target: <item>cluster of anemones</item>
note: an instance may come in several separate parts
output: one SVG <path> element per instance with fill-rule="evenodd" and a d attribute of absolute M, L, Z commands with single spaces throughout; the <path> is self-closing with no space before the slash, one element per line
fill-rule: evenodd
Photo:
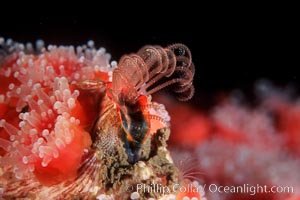
<path fill-rule="evenodd" d="M 109 63 L 110 55 L 106 53 L 104 48 L 94 49 L 92 40 L 86 45 L 76 47 L 59 47 L 49 45 L 46 50 L 41 41 L 36 42 L 38 43 L 35 51 L 30 43 L 25 45 L 0 38 L 1 52 L 4 56 L 0 58 L 0 80 L 1 84 L 0 91 L 0 163 L 3 168 L 10 168 L 18 179 L 30 176 L 36 177 L 42 183 L 48 185 L 54 184 L 64 180 L 75 178 L 83 155 L 88 152 L 91 142 L 89 127 L 93 122 L 97 113 L 95 107 L 97 103 L 95 97 L 79 95 L 83 92 L 77 86 L 80 82 L 90 79 L 97 79 L 107 82 L 112 71 Z"/>
<path fill-rule="evenodd" d="M 262 186 L 266 185 L 267 190 L 274 186 L 285 187 L 285 191 L 282 190 L 276 193 L 259 191 L 254 195 L 249 192 L 230 193 L 211 192 L 206 189 L 206 197 L 213 199 L 258 199 L 287 200 L 300 198 L 300 177 L 298 172 L 300 169 L 300 128 L 299 124 L 300 120 L 300 114 L 299 99 L 294 99 L 283 89 L 277 89 L 267 81 L 261 81 L 257 83 L 256 91 L 256 98 L 255 105 L 246 103 L 245 99 L 241 100 L 241 96 L 242 92 L 232 94 L 225 97 L 208 111 L 197 111 L 186 106 L 165 102 L 166 107 L 170 110 L 170 114 L 172 118 L 172 125 L 171 127 L 172 135 L 171 139 L 175 161 L 178 160 L 184 163 L 191 163 L 187 158 L 195 158 L 192 162 L 192 166 L 187 170 L 183 168 L 181 171 L 189 176 L 193 176 L 203 180 L 200 182 L 207 185 L 214 184 L 224 186 L 242 186 L 247 183 L 250 187 L 258 184 Z M 289 192 L 287 187 L 290 187 Z"/>

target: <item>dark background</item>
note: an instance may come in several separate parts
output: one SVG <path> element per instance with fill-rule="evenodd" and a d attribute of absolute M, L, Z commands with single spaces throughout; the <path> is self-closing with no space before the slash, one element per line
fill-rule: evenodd
<path fill-rule="evenodd" d="M 298 73 L 299 63 L 298 55 L 299 47 L 296 41 L 297 29 L 287 18 L 280 15 L 275 16 L 271 15 L 254 18 L 255 14 L 243 16 L 236 15 L 230 16 L 217 16 L 209 15 L 202 18 L 198 16 L 188 16 L 183 13 L 174 18 L 163 17 L 144 19 L 140 22 L 133 18 L 124 18 L 120 16 L 116 19 L 101 16 L 88 18 L 78 17 L 65 17 L 57 16 L 51 17 L 37 16 L 18 19 L 2 20 L 0 28 L 0 36 L 23 42 L 29 41 L 33 42 L 37 39 L 43 39 L 46 44 L 80 45 L 91 39 L 95 41 L 97 47 L 103 46 L 111 53 L 114 60 L 118 60 L 121 55 L 136 51 L 145 44 L 157 44 L 163 46 L 178 42 L 186 44 L 191 50 L 196 68 L 195 82 L 196 94 L 192 102 L 196 104 L 206 101 L 211 101 L 210 97 L 221 92 L 226 92 L 235 89 L 240 89 L 248 93 L 257 79 L 265 78 L 280 86 L 292 83 L 297 86 L 300 82 Z"/>

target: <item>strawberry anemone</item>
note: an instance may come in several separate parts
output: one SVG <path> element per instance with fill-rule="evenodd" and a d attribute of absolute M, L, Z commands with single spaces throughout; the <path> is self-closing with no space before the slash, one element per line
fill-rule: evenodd
<path fill-rule="evenodd" d="M 66 47 L 48 46 L 47 49 L 41 48 L 41 54 L 29 54 L 19 49 L 10 53 L 1 61 L 0 74 L 1 81 L 0 92 L 0 160 L 1 167 L 9 169 L 14 173 L 16 178 L 35 177 L 44 185 L 52 185 L 67 180 L 75 178 L 83 156 L 88 153 L 91 142 L 91 138 L 89 132 L 90 126 L 96 117 L 98 100 L 91 95 L 87 96 L 90 101 L 85 101 L 77 84 L 87 79 L 100 79 L 103 81 L 108 81 L 110 72 L 109 55 L 105 53 L 105 49 L 101 48 L 97 50 L 91 45 L 79 47 L 75 51 L 74 47 Z"/>

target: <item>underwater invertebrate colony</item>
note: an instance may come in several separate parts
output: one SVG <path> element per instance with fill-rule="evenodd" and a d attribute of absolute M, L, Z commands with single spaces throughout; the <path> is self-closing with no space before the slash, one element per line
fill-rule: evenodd
<path fill-rule="evenodd" d="M 299 123 L 300 117 L 299 94 L 295 94 L 295 88 L 290 86 L 286 86 L 279 88 L 268 81 L 262 80 L 257 83 L 255 90 L 256 97 L 255 102 L 250 104 L 241 91 L 235 91 L 227 96 L 223 95 L 221 100 L 208 111 L 195 113 L 195 110 L 186 107 L 182 108 L 176 103 L 164 103 L 172 112 L 176 107 L 176 113 L 171 113 L 173 126 L 171 128 L 173 138 L 169 145 L 174 162 L 194 158 L 193 165 L 186 170 L 182 166 L 178 165 L 182 172 L 187 171 L 187 176 L 194 176 L 201 171 L 202 175 L 198 177 L 200 184 L 206 185 L 206 197 L 210 199 L 228 200 L 251 199 L 286 200 L 295 199 L 299 199 L 300 195 L 300 159 L 299 154 L 300 150 L 299 139 L 300 128 Z M 243 187 L 246 189 L 236 190 L 227 193 L 208 189 L 211 185 L 224 186 Z M 183 123 L 190 128 L 186 128 L 184 136 L 178 125 Z M 276 191 L 271 191 L 271 187 L 284 189 Z M 188 136 L 194 140 L 192 142 L 184 138 Z M 183 116 L 188 116 L 191 118 L 186 117 L 187 122 L 183 121 Z M 192 119 L 193 118 L 199 119 L 197 121 Z M 265 187 L 262 190 L 260 186 Z"/>
<path fill-rule="evenodd" d="M 166 148 L 166 142 L 169 136 L 169 125 L 170 117 L 162 104 L 152 102 L 150 94 L 170 85 L 178 95 L 178 99 L 184 101 L 192 98 L 194 90 L 192 84 L 194 69 L 189 49 L 181 44 L 176 44 L 163 48 L 159 46 L 145 46 L 135 54 L 126 55 L 121 58 L 119 64 L 113 62 L 109 63 L 110 56 L 103 48 L 95 49 L 92 40 L 88 44 L 75 48 L 49 45 L 46 49 L 40 40 L 34 49 L 31 43 L 24 45 L 13 41 L 0 38 L 0 62 L 1 66 L 0 71 L 1 82 L 0 95 L 0 187 L 5 198 L 24 197 L 35 199 L 79 199 L 126 199 L 139 197 L 143 199 L 150 198 L 161 198 L 166 194 L 161 190 L 138 191 L 138 184 L 144 184 L 148 187 L 155 183 L 161 187 L 169 187 L 175 184 L 183 184 Z"/>

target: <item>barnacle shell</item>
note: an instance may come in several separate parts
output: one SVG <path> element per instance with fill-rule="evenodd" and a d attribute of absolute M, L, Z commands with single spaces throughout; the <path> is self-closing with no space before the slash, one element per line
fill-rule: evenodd
<path fill-rule="evenodd" d="M 167 127 L 159 130 L 154 134 L 147 137 L 141 148 L 142 155 L 140 161 L 134 164 L 130 164 L 128 161 L 128 156 L 125 149 L 123 140 L 120 136 L 121 127 L 121 123 L 119 119 L 117 108 L 107 99 L 102 100 L 102 113 L 95 127 L 94 133 L 96 138 L 94 144 L 94 146 L 99 153 L 99 161 L 102 166 L 100 173 L 100 179 L 103 181 L 97 185 L 109 194 L 113 194 L 116 199 L 130 199 L 131 192 L 137 191 L 136 190 L 137 185 L 142 183 L 148 185 L 155 183 L 171 187 L 174 183 L 178 183 L 178 171 L 170 159 L 169 153 L 166 148 L 167 144 L 166 143 L 169 137 L 170 131 Z M 156 192 L 150 193 L 146 193 L 139 191 L 139 195 L 142 199 L 151 197 L 158 198 L 162 196 L 162 194 Z M 129 192 L 128 188 L 132 188 Z"/>

